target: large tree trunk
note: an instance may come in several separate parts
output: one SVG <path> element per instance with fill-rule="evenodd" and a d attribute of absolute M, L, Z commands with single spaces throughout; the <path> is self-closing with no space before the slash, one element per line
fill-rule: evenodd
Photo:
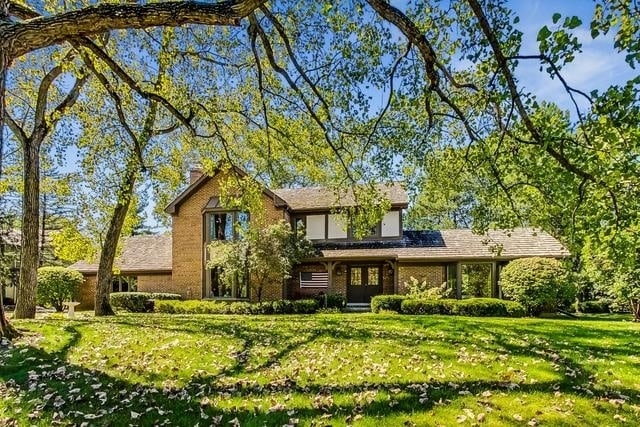
<path fill-rule="evenodd" d="M 109 297 L 112 285 L 113 273 L 113 266 L 119 239 L 126 217 L 134 191 L 136 173 L 133 167 L 128 166 L 124 177 L 122 190 L 119 195 L 119 199 L 110 222 L 101 251 L 97 278 L 95 304 L 95 316 L 102 316 L 115 315 L 110 304 Z"/>
<path fill-rule="evenodd" d="M 8 63 L 8 59 L 5 53 L 4 49 L 0 48 L 0 135 L 0 178 L 3 174 L 4 154 L 4 125 L 5 103 L 5 92 Z M 5 315 L 4 309 L 3 292 L 3 285 L 0 279 L 0 338 L 6 338 L 10 339 L 17 336 L 17 332 L 9 323 Z M 8 16 L 8 1 L 4 0 L 0 0 L 0 20 L 4 21 Z"/>
<path fill-rule="evenodd" d="M 40 216 L 39 201 L 40 170 L 39 166 L 40 144 L 30 138 L 23 146 L 23 165 L 24 169 L 23 176 L 24 187 L 22 217 L 21 253 L 19 284 L 16 301 L 16 308 L 14 316 L 16 319 L 35 318 L 36 308 L 37 272 L 39 261 L 39 220 Z"/>

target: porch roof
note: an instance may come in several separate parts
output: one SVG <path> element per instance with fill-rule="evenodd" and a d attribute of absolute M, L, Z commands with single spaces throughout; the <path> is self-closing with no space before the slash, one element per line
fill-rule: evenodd
<path fill-rule="evenodd" d="M 569 251 L 556 239 L 544 231 L 531 228 L 519 228 L 512 230 L 496 230 L 480 235 L 466 229 L 431 231 L 405 231 L 401 240 L 376 241 L 342 242 L 322 244 L 319 248 L 322 258 L 338 260 L 383 258 L 401 261 L 413 261 L 424 260 L 436 262 L 467 260 L 506 260 L 536 256 L 558 258 L 570 257 Z"/>

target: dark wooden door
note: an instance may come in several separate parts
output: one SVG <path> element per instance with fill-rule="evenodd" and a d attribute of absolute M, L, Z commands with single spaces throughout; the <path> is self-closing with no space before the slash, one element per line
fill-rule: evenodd
<path fill-rule="evenodd" d="M 382 269 L 381 265 L 356 265 L 348 267 L 347 286 L 347 303 L 370 303 L 373 296 L 382 293 Z"/>

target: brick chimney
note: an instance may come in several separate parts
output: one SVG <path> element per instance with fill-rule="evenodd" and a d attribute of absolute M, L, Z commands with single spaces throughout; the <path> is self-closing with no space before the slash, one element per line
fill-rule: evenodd
<path fill-rule="evenodd" d="M 203 170 L 202 165 L 198 164 L 193 164 L 190 170 L 189 177 L 189 182 L 190 186 L 192 184 L 200 178 L 203 174 Z"/>

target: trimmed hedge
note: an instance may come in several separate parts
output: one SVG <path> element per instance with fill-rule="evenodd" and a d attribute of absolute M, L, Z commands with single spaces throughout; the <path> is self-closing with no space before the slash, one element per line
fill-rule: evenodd
<path fill-rule="evenodd" d="M 314 298 L 320 308 L 326 308 L 331 309 L 333 308 L 342 310 L 346 305 L 346 299 L 344 295 L 335 293 L 329 294 L 324 294 L 322 293 L 315 296 Z"/>
<path fill-rule="evenodd" d="M 435 300 L 419 299 L 404 299 L 401 304 L 401 312 L 404 314 L 428 314 L 451 315 L 486 317 L 523 317 L 525 313 L 524 307 L 520 304 L 516 302 L 490 298 L 473 298 L 464 300 L 448 299 Z"/>
<path fill-rule="evenodd" d="M 381 311 L 394 311 L 400 314 L 402 302 L 408 297 L 402 295 L 376 295 L 371 300 L 371 308 L 372 312 L 377 313 Z"/>
<path fill-rule="evenodd" d="M 265 315 L 274 314 L 309 314 L 316 313 L 320 307 L 315 299 L 304 299 L 295 301 L 283 300 L 268 302 L 253 303 L 245 302 L 229 302 L 206 300 L 170 301 L 157 301 L 155 305 L 155 311 L 160 313 L 175 314 L 261 314 Z"/>
<path fill-rule="evenodd" d="M 119 292 L 110 294 L 110 303 L 115 308 L 138 313 L 150 312 L 154 310 L 154 301 L 182 300 L 181 294 L 161 293 L 135 292 Z"/>

